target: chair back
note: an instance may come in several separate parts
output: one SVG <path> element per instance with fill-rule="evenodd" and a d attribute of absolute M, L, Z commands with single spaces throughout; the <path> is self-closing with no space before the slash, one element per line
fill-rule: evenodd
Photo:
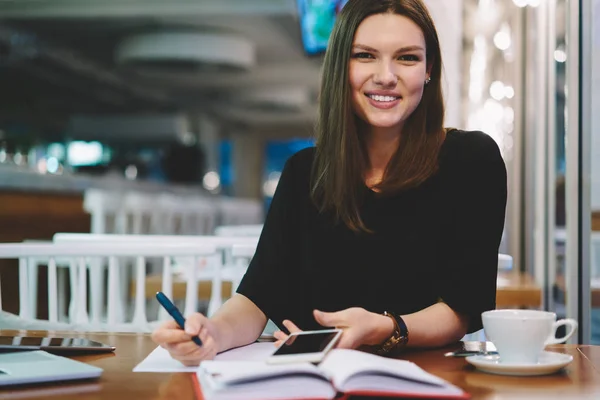
<path fill-rule="evenodd" d="M 263 224 L 254 224 L 250 225 L 222 225 L 215 228 L 215 236 L 224 236 L 255 237 L 259 237 L 261 234 L 263 228 Z"/>
<path fill-rule="evenodd" d="M 186 235 L 207 235 L 212 234 L 217 220 L 219 210 L 214 200 L 204 196 L 191 196 L 183 202 L 182 206 L 184 214 L 184 218 L 181 225 L 181 234 Z"/>
<path fill-rule="evenodd" d="M 232 282 L 232 292 L 236 290 L 256 249 L 258 242 L 258 236 L 218 236 L 196 235 L 127 235 L 60 233 L 54 235 L 53 239 L 54 243 L 66 243 L 75 244 L 91 242 L 109 244 L 141 243 L 148 244 L 174 244 L 192 246 L 201 246 L 205 245 L 214 246 L 218 252 L 205 257 L 200 257 L 192 261 L 187 257 L 172 256 L 173 264 L 170 269 L 167 277 L 163 266 L 163 281 L 167 279 L 172 280 L 172 273 L 179 273 L 187 279 L 192 272 L 195 278 L 204 281 L 211 281 L 211 297 L 209 301 L 207 314 L 212 315 L 222 304 L 224 300 L 221 290 L 221 282 Z M 93 293 L 91 300 L 92 304 L 100 304 L 99 294 Z M 232 255 L 233 246 L 240 246 L 236 254 Z M 123 284 L 123 276 L 120 285 L 126 291 L 128 286 Z M 160 314 L 164 314 L 164 310 L 160 310 Z M 93 309 L 99 309 L 96 305 Z"/>
<path fill-rule="evenodd" d="M 124 224 L 126 222 L 121 218 L 119 218 L 119 213 L 121 209 L 123 198 L 120 192 L 95 188 L 91 188 L 84 191 L 83 209 L 91 215 L 91 233 L 105 233 L 109 232 L 118 233 L 125 233 L 126 228 Z"/>
<path fill-rule="evenodd" d="M 48 321 L 58 322 L 57 260 L 69 260 L 69 267 L 76 271 L 74 291 L 71 295 L 74 300 L 75 311 L 71 322 L 84 325 L 89 323 L 87 303 L 88 270 L 98 264 L 90 263 L 91 260 L 100 259 L 108 263 L 108 282 L 106 293 L 106 318 L 102 323 L 109 327 L 117 322 L 118 308 L 123 306 L 118 300 L 120 258 L 133 256 L 136 260 L 136 283 L 135 304 L 132 320 L 127 323 L 143 328 L 147 326 L 145 284 L 146 273 L 145 268 L 147 258 L 158 257 L 163 260 L 163 272 L 162 291 L 168 296 L 172 296 L 171 257 L 188 257 L 197 258 L 213 255 L 218 251 L 214 244 L 164 243 L 155 242 L 147 243 L 137 242 L 121 243 L 91 242 L 80 243 L 76 246 L 71 243 L 8 243 L 0 244 L 0 259 L 19 259 L 19 293 L 20 305 L 19 316 L 28 319 L 36 317 L 31 312 L 28 282 L 28 264 L 34 261 L 45 260 L 48 266 Z M 191 313 L 197 310 L 198 302 L 197 295 L 198 279 L 193 268 L 186 278 L 185 313 Z M 90 281 L 90 285 L 101 285 L 101 283 Z"/>

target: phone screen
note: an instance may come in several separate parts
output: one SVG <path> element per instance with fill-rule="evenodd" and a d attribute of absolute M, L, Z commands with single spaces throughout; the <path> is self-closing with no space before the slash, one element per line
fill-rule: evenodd
<path fill-rule="evenodd" d="M 286 341 L 274 352 L 273 356 L 284 355 L 294 355 L 312 353 L 318 353 L 324 350 L 327 346 L 336 336 L 335 332 L 319 332 L 315 333 L 295 335 L 290 335 Z"/>
<path fill-rule="evenodd" d="M 0 350 L 35 350 L 39 349 L 51 351 L 73 351 L 77 350 L 94 351 L 113 351 L 114 347 L 99 342 L 93 341 L 83 338 L 42 337 L 10 336 L 0 336 Z"/>

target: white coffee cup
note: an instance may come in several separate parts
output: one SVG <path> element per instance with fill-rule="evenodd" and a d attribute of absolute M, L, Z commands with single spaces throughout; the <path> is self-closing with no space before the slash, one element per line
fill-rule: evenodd
<path fill-rule="evenodd" d="M 547 345 L 562 343 L 568 340 L 578 328 L 577 320 L 569 319 L 556 320 L 556 314 L 551 312 L 532 310 L 505 309 L 482 312 L 482 321 L 486 337 L 495 345 L 502 363 L 518 363 L 530 364 L 537 363 L 538 357 Z M 564 325 L 571 327 L 564 337 L 555 338 L 557 328 Z"/>

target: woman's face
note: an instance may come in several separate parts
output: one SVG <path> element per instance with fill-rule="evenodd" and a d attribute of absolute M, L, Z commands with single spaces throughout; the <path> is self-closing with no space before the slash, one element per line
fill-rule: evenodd
<path fill-rule="evenodd" d="M 421 100 L 426 79 L 428 75 L 426 57 L 425 39 L 421 30 L 413 21 L 406 17 L 391 13 L 368 16 L 359 26 L 355 34 L 349 67 L 349 73 L 353 110 L 365 122 L 376 128 L 396 128 L 400 130 L 407 119 L 416 108 Z"/>

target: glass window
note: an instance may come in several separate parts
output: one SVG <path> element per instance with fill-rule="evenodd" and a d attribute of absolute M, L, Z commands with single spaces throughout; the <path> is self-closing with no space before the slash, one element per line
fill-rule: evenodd
<path fill-rule="evenodd" d="M 600 345 L 600 0 L 593 0 L 591 24 L 591 32 L 587 32 L 591 37 L 592 52 L 589 58 L 591 75 L 591 103 L 590 140 L 591 146 L 590 163 L 591 167 L 590 188 L 590 202 L 592 214 L 590 241 L 590 259 L 591 305 L 591 344 Z"/>

